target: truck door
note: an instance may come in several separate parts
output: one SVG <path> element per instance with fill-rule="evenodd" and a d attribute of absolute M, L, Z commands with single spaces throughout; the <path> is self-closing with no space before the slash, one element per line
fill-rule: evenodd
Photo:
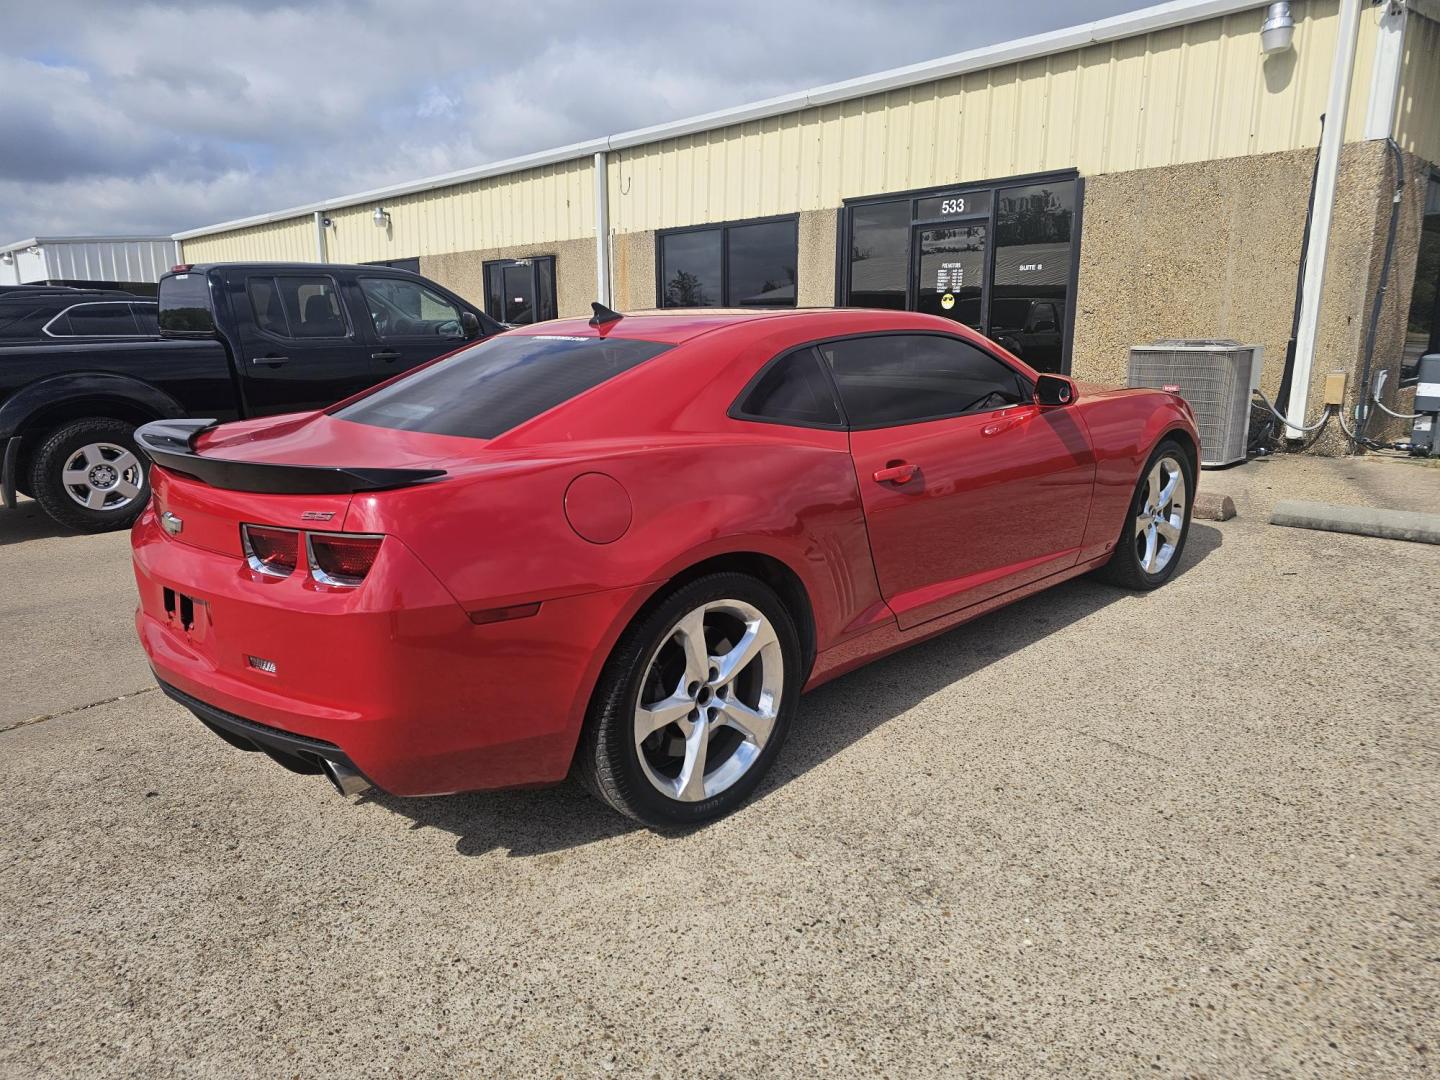
<path fill-rule="evenodd" d="M 236 318 L 240 369 L 248 411 L 252 416 L 323 408 L 368 387 L 383 378 L 370 355 L 374 348 L 349 316 L 336 278 L 326 273 L 276 270 L 248 273 L 230 282 L 232 308 Z"/>
<path fill-rule="evenodd" d="M 356 275 L 356 287 L 350 294 L 358 293 L 358 302 L 364 314 L 357 313 L 357 318 L 368 318 L 376 344 L 369 354 L 377 367 L 377 380 L 385 379 L 460 347 L 466 341 L 460 309 L 452 300 L 417 280 L 363 272 Z"/>

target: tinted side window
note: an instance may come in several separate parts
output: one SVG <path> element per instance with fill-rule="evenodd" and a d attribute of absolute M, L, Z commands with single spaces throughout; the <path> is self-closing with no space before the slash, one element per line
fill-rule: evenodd
<path fill-rule="evenodd" d="M 142 333 L 131 314 L 130 305 L 123 303 L 94 303 L 77 305 L 70 308 L 49 324 L 50 333 L 57 336 L 91 337 L 136 336 Z"/>
<path fill-rule="evenodd" d="M 741 416 L 804 426 L 841 427 L 843 422 L 832 384 L 813 348 L 806 348 L 783 357 L 770 366 L 745 396 L 738 409 Z"/>
<path fill-rule="evenodd" d="M 384 340 L 419 337 L 463 338 L 459 311 L 452 303 L 418 283 L 392 278 L 377 278 L 361 277 L 359 281 L 377 336 Z"/>
<path fill-rule="evenodd" d="M 131 304 L 131 310 L 137 325 L 141 333 L 153 336 L 159 334 L 159 327 L 157 306 L 153 304 Z"/>
<path fill-rule="evenodd" d="M 848 339 L 819 346 L 819 351 L 831 366 L 850 425 L 855 428 L 891 426 L 996 409 L 1029 400 L 1029 389 L 1011 368 L 965 341 L 941 335 L 888 335 Z"/>
<path fill-rule="evenodd" d="M 264 332 L 284 337 L 291 336 L 285 314 L 274 279 L 269 277 L 262 278 L 252 277 L 247 280 L 247 293 L 256 325 Z"/>
<path fill-rule="evenodd" d="M 286 277 L 276 277 L 275 282 L 293 338 L 327 338 L 344 337 L 349 333 L 336 284 L 328 277 Z"/>

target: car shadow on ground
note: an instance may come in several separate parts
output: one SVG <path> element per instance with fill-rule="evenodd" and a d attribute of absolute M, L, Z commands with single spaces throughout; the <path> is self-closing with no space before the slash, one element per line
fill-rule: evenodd
<path fill-rule="evenodd" d="M 1085 576 L 1046 590 L 839 678 L 804 697 L 785 747 L 755 799 L 760 801 L 791 780 L 804 774 L 934 693 L 1033 644 L 1131 594 Z M 635 831 L 641 827 L 600 805 L 571 779 L 554 787 L 407 800 L 383 794 L 366 795 L 362 800 L 411 819 L 415 828 L 437 828 L 457 836 L 456 852 L 473 856 L 504 849 L 512 858 L 552 853 Z M 1221 530 L 1193 521 L 1177 577 L 1190 572 L 1222 544 Z"/>
<path fill-rule="evenodd" d="M 29 499 L 21 498 L 14 509 L 0 509 L 0 547 L 34 540 L 70 536 L 80 536 L 84 534 L 57 523 L 42 510 L 39 504 Z"/>

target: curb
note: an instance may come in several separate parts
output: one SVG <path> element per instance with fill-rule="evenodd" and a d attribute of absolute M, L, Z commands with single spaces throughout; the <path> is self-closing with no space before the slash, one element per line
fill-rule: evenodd
<path fill-rule="evenodd" d="M 1344 533 L 1431 544 L 1440 544 L 1440 514 L 1429 514 L 1409 511 L 1335 505 L 1297 500 L 1285 500 L 1276 504 L 1269 520 L 1274 525 Z"/>

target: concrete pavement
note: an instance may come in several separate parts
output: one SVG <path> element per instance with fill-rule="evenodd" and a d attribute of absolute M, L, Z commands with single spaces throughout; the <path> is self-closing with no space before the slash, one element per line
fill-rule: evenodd
<path fill-rule="evenodd" d="M 1202 487 L 1233 495 L 1238 518 L 1194 526 L 1182 573 L 1158 593 L 1135 597 L 1089 581 L 1070 583 L 844 678 L 806 698 L 777 770 L 756 801 L 722 823 L 679 838 L 635 830 L 572 787 L 424 800 L 340 799 L 324 783 L 230 749 L 158 693 L 82 708 L 147 681 L 127 626 L 132 597 L 123 536 L 74 538 L 0 520 L 4 628 L 11 642 L 10 717 L 60 714 L 0 733 L 0 893 L 7 901 L 0 942 L 0 1076 L 640 1075 L 645 1076 L 1421 1076 L 1435 1069 L 1440 1027 L 1435 1018 L 1440 743 L 1434 732 L 1440 549 L 1400 542 L 1269 527 L 1268 508 L 1281 496 L 1382 504 L 1398 489 L 1440 503 L 1440 471 L 1398 463 L 1275 460 L 1202 476 Z"/>

